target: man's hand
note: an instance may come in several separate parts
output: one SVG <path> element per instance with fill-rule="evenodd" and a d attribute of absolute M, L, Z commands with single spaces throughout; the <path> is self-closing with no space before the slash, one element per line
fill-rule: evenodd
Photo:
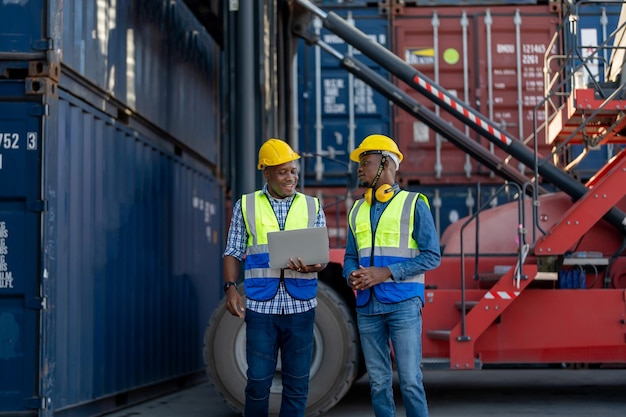
<path fill-rule="evenodd" d="M 231 286 L 226 293 L 226 308 L 232 315 L 240 318 L 244 318 L 245 306 L 244 308 L 242 297 L 234 286 Z"/>
<path fill-rule="evenodd" d="M 226 309 L 234 316 L 242 318 L 244 317 L 245 307 L 243 304 L 242 298 L 238 292 L 235 285 L 232 285 L 226 289 Z M 224 257 L 224 274 L 225 282 L 236 282 L 239 274 L 239 268 L 240 260 L 232 256 L 228 255 Z"/>
<path fill-rule="evenodd" d="M 319 272 L 323 270 L 328 264 L 320 264 L 306 265 L 303 263 L 301 258 L 297 258 L 297 261 L 290 257 L 290 262 L 286 266 L 287 268 L 298 272 L 307 273 Z"/>
<path fill-rule="evenodd" d="M 350 275 L 349 279 L 349 283 L 352 289 L 357 290 L 364 290 L 373 287 L 373 286 L 386 280 L 392 275 L 390 271 L 387 267 L 366 267 L 360 266 L 358 270 L 353 271 Z"/>

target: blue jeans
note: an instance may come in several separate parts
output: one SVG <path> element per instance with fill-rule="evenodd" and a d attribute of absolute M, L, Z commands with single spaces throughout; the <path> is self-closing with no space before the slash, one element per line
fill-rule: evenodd
<path fill-rule="evenodd" d="M 420 298 L 411 299 L 400 303 L 382 304 L 372 297 L 366 306 L 357 308 L 361 344 L 370 381 L 372 406 L 377 417 L 395 417 L 396 413 L 393 392 L 393 373 L 390 346 L 390 340 L 393 348 L 403 401 L 405 406 L 407 417 L 428 417 L 428 410 L 421 369 L 422 346 L 421 342 L 422 320 L 422 302 Z"/>
<path fill-rule="evenodd" d="M 270 389 L 276 368 L 278 350 L 281 350 L 281 375 L 283 388 L 280 412 L 279 417 L 300 417 L 304 416 L 308 394 L 310 368 L 313 346 L 313 329 L 315 317 L 315 308 L 304 313 L 281 315 L 260 314 L 247 309 L 245 317 L 246 331 L 247 382 L 245 392 L 246 397 L 244 415 L 248 417 L 263 417 L 268 416 Z"/>

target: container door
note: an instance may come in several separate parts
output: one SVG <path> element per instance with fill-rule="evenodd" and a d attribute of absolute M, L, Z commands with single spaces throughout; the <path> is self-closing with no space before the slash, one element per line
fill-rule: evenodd
<path fill-rule="evenodd" d="M 512 137 L 525 141 L 535 133 L 535 119 L 538 126 L 543 122 L 543 110 L 535 107 L 544 99 L 543 61 L 560 18 L 548 6 L 527 5 L 523 6 L 471 7 L 423 7 L 405 8 L 403 14 L 395 16 L 391 26 L 394 39 L 394 53 L 431 80 L 492 122 Z M 400 174 L 406 182 L 418 181 L 428 185 L 474 183 L 492 179 L 494 183 L 503 181 L 491 176 L 486 168 L 467 158 L 465 153 L 443 139 L 407 113 L 397 107 L 394 122 L 401 149 L 407 152 Z M 400 81 L 400 86 L 411 96 L 472 139 L 504 160 L 508 155 L 444 110 L 437 109 L 434 103 Z M 552 148 L 539 140 L 538 145 L 541 154 L 548 155 Z"/>
<path fill-rule="evenodd" d="M 0 414 L 41 408 L 42 403 L 38 396 L 39 313 L 42 306 L 39 290 L 40 253 L 38 236 L 42 205 L 39 198 L 40 170 L 39 116 L 41 107 L 38 103 L 0 101 Z M 0 85 L 0 97 L 7 95 L 2 88 L 7 85 Z"/>
<path fill-rule="evenodd" d="M 35 51 L 40 51 L 45 48 L 45 44 L 42 40 L 46 38 L 43 32 L 45 23 L 42 19 L 42 10 L 45 10 L 42 0 L 16 1 L 5 1 L 0 2 L 0 50 L 4 52 L 13 53 L 29 53 Z M 20 55 L 16 55 L 16 59 L 20 59 Z"/>
<path fill-rule="evenodd" d="M 299 53 L 298 85 L 299 147 L 302 156 L 303 172 L 301 176 L 302 184 L 313 187 L 356 185 L 356 181 L 347 176 L 347 171 L 356 169 L 350 165 L 349 154 L 361 141 L 365 136 L 374 133 L 392 134 L 390 102 L 386 98 L 342 67 L 336 58 L 316 47 L 307 46 L 304 41 L 300 40 Z M 368 8 L 338 8 L 333 11 L 383 46 L 389 47 L 389 20 L 380 14 L 378 8 Z M 352 55 L 375 72 L 388 77 L 381 67 L 350 46 L 342 39 L 325 28 L 320 28 L 320 38 L 341 54 Z"/>

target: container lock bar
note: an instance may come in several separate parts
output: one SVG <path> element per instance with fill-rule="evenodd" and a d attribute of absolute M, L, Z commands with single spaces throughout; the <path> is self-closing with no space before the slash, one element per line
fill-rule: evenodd
<path fill-rule="evenodd" d="M 24 404 L 25 408 L 38 410 L 36 409 L 45 409 L 47 400 L 45 397 L 32 397 L 24 400 Z"/>
<path fill-rule="evenodd" d="M 25 307 L 32 310 L 45 310 L 46 306 L 46 298 L 42 298 L 37 297 L 35 298 L 26 299 L 25 302 Z"/>

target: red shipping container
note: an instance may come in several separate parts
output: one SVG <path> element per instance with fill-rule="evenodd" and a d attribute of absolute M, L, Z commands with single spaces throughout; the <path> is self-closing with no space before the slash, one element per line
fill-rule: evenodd
<path fill-rule="evenodd" d="M 514 138 L 525 141 L 532 150 L 535 129 L 533 119 L 539 128 L 544 121 L 543 105 L 544 87 L 543 69 L 545 56 L 561 17 L 547 5 L 528 5 L 524 6 L 460 7 L 426 7 L 406 8 L 392 17 L 393 51 L 429 79 L 490 120 L 502 131 Z M 394 134 L 406 156 L 399 174 L 401 183 L 438 184 L 457 184 L 483 182 L 502 182 L 487 169 L 470 159 L 461 151 L 403 110 L 396 107 L 394 117 Z M 399 81 L 401 88 L 426 107 L 436 112 L 473 140 L 477 141 L 503 159 L 509 156 L 441 108 L 437 110 L 435 104 L 414 89 Z M 546 144 L 542 134 L 538 134 L 540 154 L 547 155 L 551 147 Z M 510 160 L 521 170 L 530 174 L 532 170 L 520 166 L 516 160 Z M 559 52 L 552 49 L 549 55 Z"/>

